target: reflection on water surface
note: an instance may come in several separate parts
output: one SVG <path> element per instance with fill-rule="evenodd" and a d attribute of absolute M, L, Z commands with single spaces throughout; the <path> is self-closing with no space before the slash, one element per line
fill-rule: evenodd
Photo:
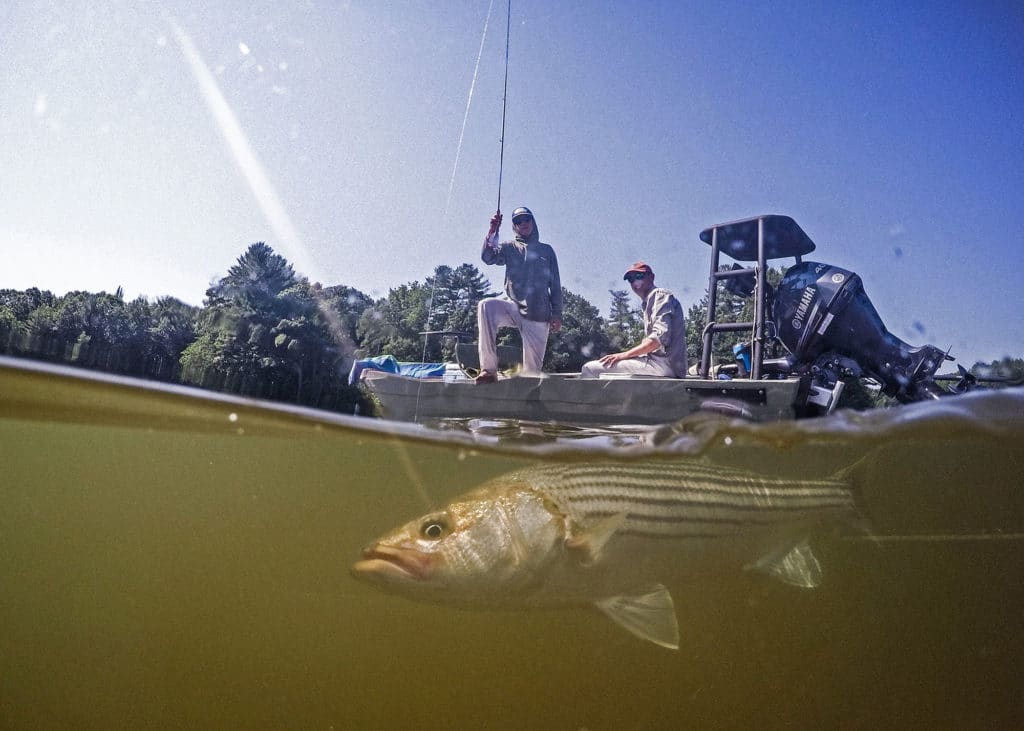
<path fill-rule="evenodd" d="M 1019 680 L 1024 664 L 1024 550 L 1024 446 L 1024 391 L 1019 389 L 813 422 L 753 426 L 712 420 L 646 432 L 546 434 L 508 438 L 508 424 L 477 424 L 469 432 L 382 424 L 175 389 L 160 389 L 5 361 L 0 366 L 0 458 L 4 466 L 0 518 L 0 716 L 5 727 L 335 727 L 508 728 L 849 727 L 1015 727 L 1024 715 Z M 856 485 L 875 540 L 852 533 L 822 535 L 813 545 L 825 576 L 820 588 L 806 592 L 746 571 L 673 586 L 681 649 L 671 653 L 619 631 L 588 608 L 467 611 L 410 602 L 356 582 L 347 573 L 364 544 L 401 523 L 499 474 L 533 465 L 631 461 L 683 463 L 691 460 L 801 479 L 819 479 L 863 458 Z"/>

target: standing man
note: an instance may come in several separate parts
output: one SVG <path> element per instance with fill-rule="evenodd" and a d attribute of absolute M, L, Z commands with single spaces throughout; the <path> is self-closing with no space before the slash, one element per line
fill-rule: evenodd
<path fill-rule="evenodd" d="M 669 290 L 655 287 L 653 270 L 646 263 L 636 262 L 625 274 L 623 278 L 628 281 L 634 293 L 641 298 L 645 337 L 639 344 L 625 351 L 606 355 L 597 360 L 586 362 L 581 369 L 581 378 L 597 378 L 603 373 L 616 373 L 670 377 L 685 377 L 687 370 L 687 348 L 684 315 L 680 303 Z"/>
<path fill-rule="evenodd" d="M 535 219 L 529 208 L 519 207 L 513 211 L 512 218 L 515 240 L 498 243 L 498 232 L 502 219 L 500 209 L 492 218 L 481 256 L 484 264 L 505 266 L 505 296 L 482 299 L 478 305 L 479 355 L 481 371 L 475 383 L 491 383 L 497 381 L 497 362 L 496 337 L 498 329 L 503 326 L 515 327 L 520 331 L 523 344 L 523 373 L 533 375 L 540 374 L 549 330 L 560 331 L 562 312 L 562 296 L 557 259 L 551 246 L 540 241 Z"/>

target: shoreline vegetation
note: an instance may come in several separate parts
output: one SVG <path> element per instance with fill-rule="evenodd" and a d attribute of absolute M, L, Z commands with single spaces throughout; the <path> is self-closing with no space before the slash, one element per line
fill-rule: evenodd
<path fill-rule="evenodd" d="M 171 383 L 349 413 L 371 413 L 365 392 L 347 383 L 353 360 L 386 353 L 401 361 L 439 362 L 453 359 L 456 335 L 423 336 L 424 331 L 460 333 L 463 341 L 476 341 L 476 303 L 496 293 L 475 265 L 439 266 L 424 281 L 401 284 L 378 301 L 347 285 L 322 286 L 296 274 L 291 264 L 261 241 L 250 245 L 224 277 L 207 290 L 202 307 L 190 305 L 172 297 L 124 299 L 120 287 L 115 293 L 75 291 L 59 296 L 43 289 L 0 290 L 0 353 Z M 563 331 L 551 334 L 543 367 L 547 372 L 575 372 L 586 360 L 636 344 L 642 336 L 642 317 L 625 290 L 610 290 L 610 315 L 606 318 L 584 298 L 564 288 Z M 974 375 L 1007 378 L 1018 383 L 1024 375 L 1024 359 L 1007 357 L 1000 361 L 972 365 Z M 706 296 L 687 310 L 687 338 L 692 363 L 698 359 L 707 300 Z M 719 320 L 750 318 L 751 301 L 726 293 L 719 294 Z M 857 382 L 840 406 L 864 409 L 888 404 Z M 716 339 L 715 360 L 731 363 L 733 345 L 742 340 L 742 333 Z M 519 346 L 517 330 L 505 329 L 498 343 Z M 782 273 L 772 270 L 768 277 L 776 283 Z"/>

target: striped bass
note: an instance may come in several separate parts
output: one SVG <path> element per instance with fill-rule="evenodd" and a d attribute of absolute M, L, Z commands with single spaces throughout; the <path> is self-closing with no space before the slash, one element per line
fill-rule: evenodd
<path fill-rule="evenodd" d="M 545 606 L 570 603 L 590 603 L 636 636 L 678 650 L 679 632 L 672 597 L 662 582 L 691 578 L 699 572 L 755 569 L 799 587 L 814 588 L 821 582 L 822 570 L 806 539 L 824 525 L 855 521 L 857 513 L 847 469 L 827 479 L 792 481 L 742 470 L 697 463 L 651 463 L 544 464 L 494 478 L 439 510 L 412 521 L 366 547 L 352 569 L 353 575 L 382 589 L 422 601 L 469 606 Z"/>

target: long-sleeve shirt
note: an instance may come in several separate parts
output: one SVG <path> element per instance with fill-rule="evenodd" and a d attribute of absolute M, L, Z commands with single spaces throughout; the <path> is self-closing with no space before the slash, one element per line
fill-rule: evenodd
<path fill-rule="evenodd" d="M 685 377 L 688 367 L 685 317 L 681 305 L 671 292 L 667 289 L 655 287 L 643 302 L 643 319 L 645 336 L 656 339 L 661 345 L 653 354 L 668 359 L 676 377 Z"/>
<path fill-rule="evenodd" d="M 505 265 L 505 292 L 507 297 L 517 304 L 523 317 L 531 321 L 548 322 L 556 318 L 561 319 L 563 303 L 557 258 L 552 247 L 537 240 L 535 231 L 529 240 L 506 241 L 496 245 L 485 244 L 481 257 L 484 264 Z"/>

